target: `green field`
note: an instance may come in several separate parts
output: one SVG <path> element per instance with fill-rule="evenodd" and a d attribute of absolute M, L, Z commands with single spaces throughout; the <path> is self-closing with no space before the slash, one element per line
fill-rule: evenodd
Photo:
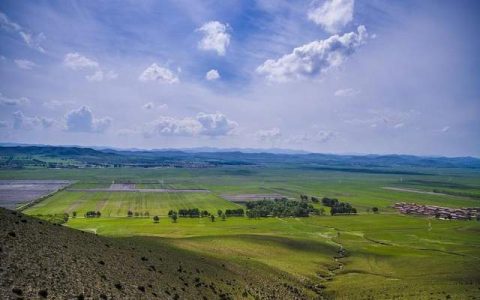
<path fill-rule="evenodd" d="M 26 210 L 27 214 L 35 215 L 58 214 L 66 213 L 70 214 L 75 211 L 81 217 L 86 211 L 100 211 L 104 217 L 122 217 L 127 216 L 128 211 L 143 213 L 147 212 L 151 215 L 167 215 L 169 210 L 177 210 L 183 208 L 197 208 L 215 213 L 218 209 L 238 208 L 239 206 L 210 193 L 191 193 L 131 192 L 80 192 L 67 190 L 59 193 Z"/>
<path fill-rule="evenodd" d="M 390 205 L 402 201 L 454 207 L 479 207 L 480 173 L 471 170 L 447 169 L 429 169 L 415 170 L 429 175 L 379 174 L 342 172 L 285 167 L 226 167 L 205 169 L 131 169 L 37 170 L 0 171 L 0 179 L 64 179 L 79 180 L 70 189 L 107 188 L 112 181 L 126 180 L 136 183 L 137 188 L 206 188 L 212 193 L 166 193 L 62 191 L 30 208 L 25 212 L 32 215 L 78 212 L 79 217 L 68 221 L 65 226 L 113 237 L 149 236 L 180 249 L 230 262 L 258 272 L 279 272 L 294 278 L 306 289 L 318 289 L 322 296 L 349 299 L 391 299 L 396 298 L 419 299 L 476 299 L 480 293 L 480 221 L 447 221 L 398 214 Z M 360 211 L 357 216 L 313 216 L 306 218 L 273 218 L 250 219 L 242 217 L 231 217 L 224 221 L 218 218 L 212 223 L 209 218 L 180 218 L 176 224 L 165 216 L 169 209 L 196 208 L 214 213 L 219 209 L 234 208 L 239 206 L 221 198 L 221 194 L 245 194 L 250 193 L 276 193 L 295 198 L 301 195 L 337 197 L 344 202 L 349 202 Z M 128 210 L 160 215 L 160 221 L 157 225 L 149 218 L 125 217 Z M 408 188 L 422 192 L 445 191 L 441 194 L 428 194 L 415 192 L 388 190 L 383 187 Z M 103 217 L 90 219 L 80 217 L 88 210 L 100 210 Z M 374 205 L 380 209 L 379 215 L 369 211 Z"/>

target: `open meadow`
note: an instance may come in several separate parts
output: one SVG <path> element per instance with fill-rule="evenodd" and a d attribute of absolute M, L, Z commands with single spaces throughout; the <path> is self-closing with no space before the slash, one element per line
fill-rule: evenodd
<path fill-rule="evenodd" d="M 204 169 L 130 169 L 38 170 L 0 171 L 0 179 L 51 179 L 76 180 L 75 184 L 25 210 L 29 215 L 69 214 L 70 218 L 65 226 L 110 237 L 124 237 L 147 236 L 161 244 L 167 244 L 173 247 L 261 272 L 278 272 L 299 281 L 303 287 L 325 297 L 373 299 L 408 298 L 422 299 L 477 298 L 480 292 L 480 224 L 477 220 L 465 221 L 441 220 L 419 216 L 401 215 L 391 206 L 397 202 L 410 202 L 451 207 L 479 207 L 480 175 L 472 170 L 413 170 L 419 174 L 384 174 L 291 168 L 225 167 Z M 357 215 L 329 216 L 329 207 L 323 207 L 321 203 L 312 203 L 317 208 L 326 208 L 323 215 L 299 218 L 293 217 L 271 217 L 263 218 L 229 217 L 222 220 L 218 215 L 213 222 L 210 217 L 196 218 L 180 218 L 174 223 L 167 215 L 169 210 L 196 208 L 217 215 L 217 211 L 244 207 L 241 202 L 227 200 L 221 195 L 236 195 L 240 199 L 252 195 L 279 195 L 298 200 L 301 194 L 318 197 L 334 197 L 349 203 L 358 210 Z M 94 189 L 107 189 L 115 182 L 133 182 L 136 189 L 173 189 L 166 192 L 113 191 L 97 191 Z M 86 211 L 101 211 L 101 218 L 84 218 Z M 175 189 L 202 189 L 207 192 L 176 192 Z M 153 215 L 159 215 L 159 223 L 152 222 Z M 379 213 L 372 213 L 372 207 L 378 207 Z M 137 214 L 127 217 L 128 210 Z M 77 217 L 71 218 L 75 210 Z"/>

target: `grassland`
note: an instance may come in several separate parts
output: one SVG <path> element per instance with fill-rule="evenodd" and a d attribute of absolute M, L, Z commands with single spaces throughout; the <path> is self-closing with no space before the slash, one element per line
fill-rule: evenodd
<path fill-rule="evenodd" d="M 30 215 L 78 211 L 79 215 L 88 210 L 100 210 L 103 217 L 92 219 L 77 218 L 68 220 L 67 226 L 111 237 L 147 236 L 182 250 L 230 262 L 263 272 L 275 271 L 293 276 L 306 287 L 315 286 L 320 289 L 323 296 L 350 299 L 358 298 L 389 299 L 395 298 L 420 299 L 475 299 L 480 291 L 480 221 L 447 221 L 400 215 L 390 207 L 394 202 L 404 201 L 454 207 L 480 206 L 480 201 L 476 196 L 480 188 L 480 174 L 473 170 L 443 169 L 416 169 L 408 174 L 379 174 L 284 167 L 227 167 L 206 169 L 127 169 L 44 170 L 0 171 L 0 179 L 62 179 L 79 180 L 72 188 L 88 188 L 107 187 L 114 180 L 128 180 L 143 188 L 207 188 L 211 193 L 184 193 L 81 192 L 63 191 L 27 210 Z M 219 194 L 276 193 L 296 198 L 301 194 L 336 197 L 345 202 L 349 202 L 360 211 L 358 216 L 323 216 L 304 218 L 277 218 L 251 219 L 236 217 L 211 222 L 208 218 L 180 218 L 176 224 L 164 216 L 169 209 L 189 208 L 196 207 L 214 212 L 218 209 L 234 208 L 238 205 L 222 199 Z M 155 225 L 150 218 L 127 218 L 125 212 L 129 210 L 148 210 L 150 215 L 157 214 L 162 216 L 159 223 Z M 424 191 L 448 188 L 449 194 L 424 194 L 383 189 L 386 187 L 411 188 Z M 367 211 L 374 206 L 380 207 L 380 214 L 373 214 Z"/>

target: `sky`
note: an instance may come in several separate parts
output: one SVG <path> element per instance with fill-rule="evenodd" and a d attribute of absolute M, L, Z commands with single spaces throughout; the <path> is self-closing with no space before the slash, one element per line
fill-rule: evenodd
<path fill-rule="evenodd" d="M 429 1 L 334 0 L 292 1 L 283 0 L 163 1 L 15 1 L 0 1 L 0 142 L 155 149 L 205 147 L 234 148 L 283 148 L 325 153 L 402 154 L 480 157 L 480 16 L 480 1 Z"/>

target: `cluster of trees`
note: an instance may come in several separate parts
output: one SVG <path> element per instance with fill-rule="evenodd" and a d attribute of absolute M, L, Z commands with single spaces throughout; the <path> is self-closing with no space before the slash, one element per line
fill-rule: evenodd
<path fill-rule="evenodd" d="M 99 218 L 101 215 L 100 211 L 87 211 L 84 216 L 86 217 L 84 218 Z M 75 214 L 76 216 L 76 213 Z"/>
<path fill-rule="evenodd" d="M 181 209 L 178 211 L 178 215 L 182 217 L 205 217 L 210 216 L 210 214 L 209 212 L 205 210 L 201 211 L 197 208 L 194 208 L 190 209 Z"/>
<path fill-rule="evenodd" d="M 128 218 L 129 217 L 134 217 L 132 216 L 139 217 L 149 217 L 150 215 L 148 211 L 144 212 L 132 212 L 130 209 L 127 213 Z"/>
<path fill-rule="evenodd" d="M 311 204 L 301 201 L 290 200 L 285 198 L 280 199 L 270 200 L 264 200 L 252 202 L 248 202 L 246 205 L 247 207 L 247 211 L 246 213 L 249 218 L 264 217 L 270 216 L 279 217 L 308 217 L 312 213 L 316 214 L 320 214 L 319 210 L 314 208 Z"/>
<path fill-rule="evenodd" d="M 245 212 L 243 208 L 238 208 L 240 209 L 226 209 L 225 211 L 225 215 L 229 217 L 232 216 L 242 216 L 242 218 L 245 214 Z M 219 216 L 223 216 L 222 215 L 220 212 Z M 221 212 L 221 210 L 219 211 Z"/>
<path fill-rule="evenodd" d="M 352 207 L 350 203 L 342 202 L 335 198 L 331 198 L 326 197 L 322 198 L 322 204 L 331 208 L 330 213 L 332 214 L 330 215 L 341 214 L 356 214 L 357 212 L 356 208 Z"/>
<path fill-rule="evenodd" d="M 323 199 L 322 197 L 322 203 L 324 206 L 333 207 L 337 205 L 338 205 L 339 201 L 337 200 L 339 199 L 333 198 L 324 197 Z"/>

